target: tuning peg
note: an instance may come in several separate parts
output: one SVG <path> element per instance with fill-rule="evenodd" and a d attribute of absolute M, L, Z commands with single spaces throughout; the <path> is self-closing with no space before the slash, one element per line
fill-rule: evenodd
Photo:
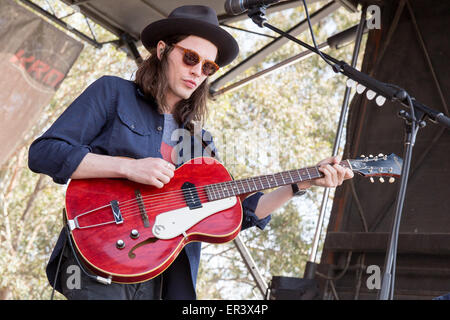
<path fill-rule="evenodd" d="M 380 177 L 379 180 L 381 183 L 384 183 L 385 181 L 383 177 Z"/>
<path fill-rule="evenodd" d="M 371 154 L 370 153 L 369 158 L 373 158 L 373 155 Z"/>
<path fill-rule="evenodd" d="M 365 158 L 365 154 L 364 156 L 363 154 L 359 157 L 364 158 Z"/>
<path fill-rule="evenodd" d="M 377 156 L 379 157 L 383 157 L 384 156 L 383 153 L 381 153 Z"/>
<path fill-rule="evenodd" d="M 369 177 L 371 178 L 369 179 L 371 183 L 374 183 L 374 178 L 373 177 Z"/>
<path fill-rule="evenodd" d="M 394 177 L 390 177 L 389 179 L 389 183 L 394 183 L 395 182 L 395 178 Z"/>

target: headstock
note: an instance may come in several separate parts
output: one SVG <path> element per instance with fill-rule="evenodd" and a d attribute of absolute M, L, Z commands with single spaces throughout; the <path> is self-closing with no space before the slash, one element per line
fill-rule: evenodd
<path fill-rule="evenodd" d="M 371 182 L 374 182 L 373 179 L 374 176 L 380 176 L 380 182 L 384 182 L 384 177 L 390 177 L 388 182 L 393 183 L 395 180 L 395 178 L 400 176 L 402 168 L 403 160 L 395 154 L 386 155 L 380 154 L 376 156 L 371 155 L 367 156 L 361 155 L 360 159 L 349 160 L 352 170 L 357 173 L 361 175 L 366 177 L 370 177 Z"/>

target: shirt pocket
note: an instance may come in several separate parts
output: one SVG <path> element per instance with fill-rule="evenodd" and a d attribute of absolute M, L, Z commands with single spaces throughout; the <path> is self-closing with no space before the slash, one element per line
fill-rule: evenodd
<path fill-rule="evenodd" d="M 149 129 L 143 118 L 139 116 L 139 112 L 130 112 L 130 110 L 121 110 L 118 108 L 117 116 L 114 122 L 109 143 L 112 155 L 115 156 L 121 156 L 135 158 L 135 159 L 149 157 L 159 157 L 157 141 L 155 134 Z"/>
<path fill-rule="evenodd" d="M 120 120 L 126 127 L 133 132 L 142 136 L 146 136 L 151 134 L 150 130 L 148 129 L 146 125 L 143 124 L 141 119 L 136 115 L 132 115 L 125 112 L 121 110 L 118 110 L 118 116 Z"/>

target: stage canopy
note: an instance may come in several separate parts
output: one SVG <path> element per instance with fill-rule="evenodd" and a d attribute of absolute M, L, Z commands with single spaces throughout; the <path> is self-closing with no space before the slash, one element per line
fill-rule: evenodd
<path fill-rule="evenodd" d="M 139 62 L 141 58 L 137 49 L 140 45 L 140 31 L 151 22 L 167 17 L 172 10 L 182 5 L 208 5 L 216 10 L 219 22 L 222 26 L 232 28 L 231 23 L 248 19 L 246 12 L 238 15 L 230 15 L 225 12 L 224 6 L 225 0 L 160 1 L 152 0 L 129 0 L 125 1 L 115 0 L 60 0 L 65 4 L 72 7 L 74 12 L 78 12 L 103 27 L 118 38 L 105 42 L 98 42 L 90 25 L 90 34 L 83 33 L 67 23 L 67 19 L 71 14 L 64 17 L 55 17 L 51 6 L 40 6 L 30 0 L 18 0 L 44 15 L 92 45 L 99 48 L 106 43 L 111 43 L 121 49 L 126 51 L 129 56 Z M 211 91 L 212 95 L 223 93 L 223 86 L 233 81 L 240 74 L 251 67 L 263 61 L 266 56 L 275 51 L 290 40 L 276 37 L 273 40 L 211 83 Z M 319 3 L 322 7 L 318 10 L 310 13 L 312 24 L 316 24 L 339 8 L 343 7 L 351 12 L 357 12 L 357 3 L 362 1 L 348 0 L 325 1 L 321 0 L 306 0 L 307 4 Z M 286 0 L 269 6 L 267 10 L 267 14 L 296 7 L 303 6 L 303 1 Z M 308 29 L 307 20 L 300 22 L 288 30 L 290 34 L 297 36 Z M 337 43 L 327 43 L 329 47 Z M 248 30 L 240 30 L 244 32 L 255 32 Z M 371 3 L 376 3 L 379 1 L 367 1 Z M 247 80 L 239 81 L 240 85 Z M 261 71 L 260 75 L 265 74 Z"/>

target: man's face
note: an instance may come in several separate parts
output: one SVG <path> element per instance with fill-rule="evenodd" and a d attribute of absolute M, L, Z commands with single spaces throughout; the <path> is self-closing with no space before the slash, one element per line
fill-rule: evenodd
<path fill-rule="evenodd" d="M 195 51 L 200 55 L 201 61 L 197 64 L 193 66 L 186 65 L 183 61 L 183 57 L 184 53 L 182 49 L 174 47 L 167 58 L 168 60 L 168 67 L 166 76 L 168 81 L 168 91 L 166 94 L 166 103 L 171 107 L 182 99 L 188 99 L 197 88 L 206 80 L 207 76 L 202 73 L 202 65 L 203 59 L 214 61 L 217 55 L 217 47 L 212 43 L 206 39 L 195 36 L 190 36 L 177 43 L 181 47 Z M 161 41 L 157 47 L 159 55 L 160 46 L 163 47 L 164 45 Z"/>

